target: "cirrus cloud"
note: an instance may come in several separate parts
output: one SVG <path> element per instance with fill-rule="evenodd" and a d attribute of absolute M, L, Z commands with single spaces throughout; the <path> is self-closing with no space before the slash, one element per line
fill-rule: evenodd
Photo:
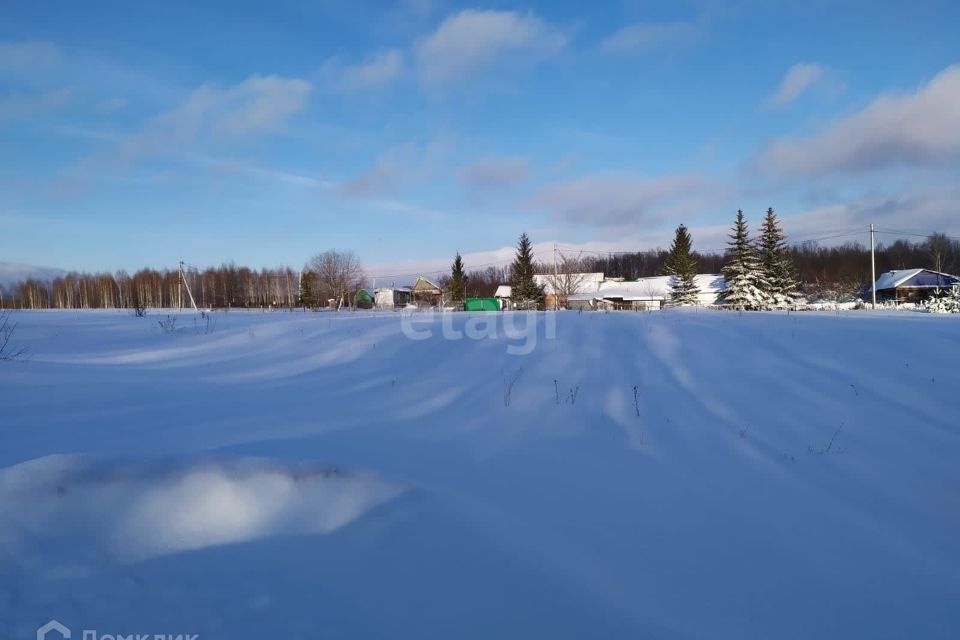
<path fill-rule="evenodd" d="M 459 174 L 459 181 L 472 190 L 481 190 L 499 188 L 506 188 L 518 185 L 527 179 L 530 163 L 528 158 L 520 156 L 484 156 L 462 168 Z"/>
<path fill-rule="evenodd" d="M 346 91 L 355 91 L 375 89 L 385 86 L 397 79 L 403 74 L 405 65 L 403 53 L 396 49 L 391 49 L 372 56 L 361 62 L 350 65 L 340 65 L 337 60 L 330 60 L 325 66 L 324 70 L 329 77 L 331 82 L 336 88 Z"/>
<path fill-rule="evenodd" d="M 791 66 L 774 94 L 769 97 L 767 101 L 768 105 L 777 107 L 786 105 L 791 103 L 822 79 L 824 75 L 824 69 L 819 65 L 811 63 L 801 63 Z"/>
<path fill-rule="evenodd" d="M 754 164 L 766 173 L 777 175 L 822 175 L 839 172 L 864 172 L 892 166 L 934 166 L 957 161 L 960 157 L 960 65 L 954 65 L 938 73 L 930 82 L 911 93 L 892 94 L 879 97 L 858 113 L 836 121 L 809 137 L 776 139 L 754 158 Z"/>
<path fill-rule="evenodd" d="M 305 107 L 313 86 L 305 80 L 272 75 L 268 76 L 254 75 L 239 83 L 225 88 L 208 84 L 200 86 L 180 105 L 159 115 L 139 133 L 126 140 L 120 153 L 129 160 L 145 155 L 171 150 L 182 151 L 184 146 L 202 139 L 227 139 L 272 132 L 282 128 L 289 119 Z"/>
<path fill-rule="evenodd" d="M 9 72 L 16 72 L 31 68 L 53 64 L 59 59 L 60 55 L 59 49 L 54 44 L 47 42 L 30 41 L 26 42 L 0 42 L 0 71 Z"/>
<path fill-rule="evenodd" d="M 625 26 L 603 40 L 600 44 L 601 51 L 608 54 L 617 55 L 634 55 L 669 46 L 687 44 L 696 39 L 700 33 L 698 26 L 692 23 L 684 22 L 671 22 L 667 23 L 637 23 Z"/>
<path fill-rule="evenodd" d="M 665 214 L 690 215 L 705 204 L 705 195 L 716 192 L 715 187 L 703 177 L 695 174 L 683 174 L 646 177 L 617 173 L 588 175 L 546 186 L 533 195 L 529 204 L 546 211 L 556 220 L 578 224 L 589 224 L 595 226 L 615 226 L 645 221 L 661 217 Z"/>
<path fill-rule="evenodd" d="M 422 81 L 432 86 L 457 80 L 468 74 L 488 67 L 509 57 L 534 62 L 556 52 L 565 46 L 567 39 L 563 34 L 534 15 L 507 11 L 483 10 L 464 10 L 444 20 L 435 31 L 416 44 L 416 56 Z"/>

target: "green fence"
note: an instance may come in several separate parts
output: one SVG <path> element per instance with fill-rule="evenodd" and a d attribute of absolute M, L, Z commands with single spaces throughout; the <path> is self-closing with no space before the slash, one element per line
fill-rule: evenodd
<path fill-rule="evenodd" d="M 464 311 L 500 311 L 500 304 L 497 298 L 489 297 L 491 298 L 467 298 L 464 305 Z"/>

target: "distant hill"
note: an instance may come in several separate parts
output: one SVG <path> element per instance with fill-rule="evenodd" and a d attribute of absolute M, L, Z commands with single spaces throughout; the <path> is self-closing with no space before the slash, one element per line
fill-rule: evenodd
<path fill-rule="evenodd" d="M 66 273 L 64 270 L 52 267 L 29 265 L 6 262 L 0 262 L 0 285 L 6 288 L 30 278 L 42 280 L 51 280 Z"/>

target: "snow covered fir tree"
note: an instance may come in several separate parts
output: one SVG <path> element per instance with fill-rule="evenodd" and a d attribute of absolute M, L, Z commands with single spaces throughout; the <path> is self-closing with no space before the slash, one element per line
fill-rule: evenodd
<path fill-rule="evenodd" d="M 946 289 L 942 290 L 933 296 L 926 306 L 927 310 L 932 313 L 960 313 L 960 287 L 954 287 L 948 290 Z"/>
<path fill-rule="evenodd" d="M 760 230 L 760 234 L 757 241 L 757 248 L 762 274 L 761 287 L 766 295 L 768 305 L 775 307 L 787 307 L 793 305 L 799 296 L 796 272 L 786 242 L 786 238 L 780 227 L 780 224 L 772 208 L 768 208 Z"/>
<path fill-rule="evenodd" d="M 535 272 L 532 245 L 527 234 L 523 232 L 518 243 L 516 256 L 510 270 L 511 299 L 518 308 L 535 308 L 542 302 L 544 295 L 543 289 L 537 284 L 534 276 Z"/>
<path fill-rule="evenodd" d="M 698 267 L 697 261 L 691 251 L 692 241 L 691 236 L 685 225 L 681 224 L 676 231 L 675 237 L 664 267 L 665 274 L 672 276 L 670 294 L 670 302 L 675 305 L 694 305 L 698 303 L 699 290 L 695 279 Z"/>
<path fill-rule="evenodd" d="M 729 236 L 725 263 L 722 269 L 726 282 L 726 290 L 723 299 L 725 305 L 742 310 L 758 310 L 774 308 L 786 308 L 795 304 L 800 295 L 795 266 L 783 232 L 772 208 L 768 208 L 760 229 L 760 234 L 756 241 L 751 241 L 746 221 L 742 210 L 738 210 L 736 220 Z"/>
<path fill-rule="evenodd" d="M 747 224 L 742 210 L 738 210 L 735 224 L 729 237 L 727 252 L 727 261 L 722 270 L 726 281 L 726 289 L 723 303 L 740 310 L 760 310 L 767 304 L 767 297 L 764 291 L 765 287 L 764 276 L 756 249 L 750 239 Z"/>

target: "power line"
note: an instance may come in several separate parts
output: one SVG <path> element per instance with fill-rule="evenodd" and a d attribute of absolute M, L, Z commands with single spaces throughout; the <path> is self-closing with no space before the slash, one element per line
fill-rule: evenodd
<path fill-rule="evenodd" d="M 888 228 L 877 228 L 876 233 L 881 233 L 889 235 L 896 235 L 928 238 L 936 234 L 949 239 L 960 241 L 960 237 L 947 235 L 937 232 L 922 233 Z"/>
<path fill-rule="evenodd" d="M 854 229 L 832 235 L 828 235 L 816 237 L 811 237 L 799 239 L 795 239 L 788 243 L 789 246 L 795 246 L 809 242 L 815 242 L 853 236 L 868 232 L 868 227 L 860 228 L 859 227 Z M 558 246 L 560 250 L 586 253 L 603 256 L 622 255 L 634 255 L 650 251 L 666 251 L 666 249 L 660 248 L 654 249 L 627 251 L 609 251 L 582 249 L 564 246 Z M 727 249 L 708 248 L 710 249 L 694 249 L 698 253 L 724 253 Z"/>
<path fill-rule="evenodd" d="M 410 276 L 426 275 L 443 274 L 447 272 L 449 268 L 446 267 L 435 270 L 423 270 L 409 273 L 386 275 L 368 275 L 368 278 L 402 278 Z M 465 269 L 474 270 L 491 266 L 498 266 L 511 263 L 515 259 L 511 257 L 503 260 L 475 265 L 465 265 Z M 548 255 L 552 252 L 546 250 L 533 253 L 534 259 L 538 256 Z"/>

